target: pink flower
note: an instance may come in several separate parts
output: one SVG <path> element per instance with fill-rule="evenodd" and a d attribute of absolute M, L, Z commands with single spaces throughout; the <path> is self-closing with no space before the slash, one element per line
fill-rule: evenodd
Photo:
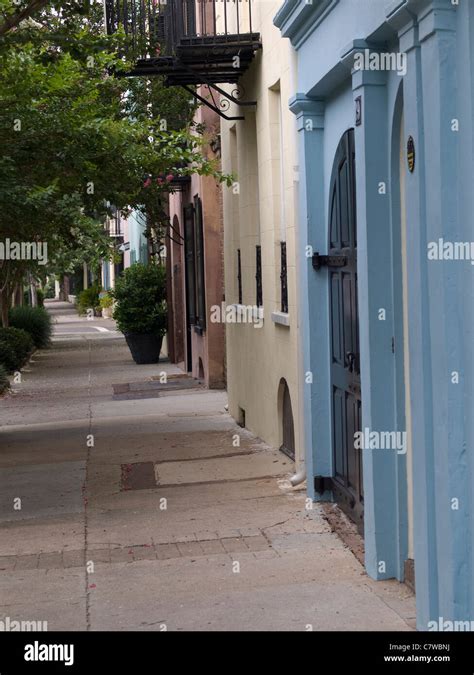
<path fill-rule="evenodd" d="M 152 183 L 151 178 L 147 178 L 144 183 L 143 186 L 144 188 L 148 188 L 151 184 Z"/>
<path fill-rule="evenodd" d="M 166 180 L 169 182 L 171 182 L 174 178 L 173 174 L 169 174 L 166 176 Z"/>

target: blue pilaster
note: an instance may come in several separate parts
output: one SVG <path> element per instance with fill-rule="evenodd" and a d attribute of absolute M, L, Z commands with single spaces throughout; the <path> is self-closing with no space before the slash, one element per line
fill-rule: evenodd
<path fill-rule="evenodd" d="M 472 265 L 458 261 L 428 261 L 427 243 L 441 239 L 452 242 L 473 240 L 472 216 L 461 219 L 458 209 L 460 194 L 459 160 L 464 151 L 460 145 L 460 134 L 452 130 L 453 120 L 460 118 L 457 43 L 457 9 L 448 0 L 424 1 L 408 2 L 400 11 L 410 10 L 412 18 L 399 29 L 401 44 L 408 55 L 408 71 L 405 80 L 405 137 L 414 136 L 417 157 L 415 171 L 407 176 L 407 246 L 410 371 L 413 454 L 415 570 L 417 593 L 417 619 L 419 628 L 426 628 L 429 621 L 473 620 L 472 595 L 472 515 L 471 458 L 473 445 L 472 428 L 467 421 L 474 408 L 471 390 L 466 390 L 466 378 L 472 381 L 472 360 L 465 357 L 473 348 L 465 343 L 464 333 L 467 319 L 466 300 L 472 301 Z M 472 124 L 472 118 L 459 121 L 465 127 Z M 459 373 L 459 384 L 453 383 L 453 373 Z"/>
<path fill-rule="evenodd" d="M 362 428 L 380 432 L 397 430 L 396 404 L 394 383 L 396 378 L 393 342 L 395 320 L 393 306 L 393 267 L 391 217 L 391 187 L 389 179 L 389 164 L 390 136 L 388 124 L 386 71 L 352 70 L 353 100 L 361 99 L 362 123 L 355 128 L 358 254 L 358 288 L 362 408 Z M 404 563 L 407 556 L 406 499 L 406 456 L 395 450 L 363 450 L 365 559 L 367 572 L 375 579 L 396 577 L 402 580 Z M 343 60 L 349 64 L 353 63 L 359 47 L 344 52 Z M 403 515 L 403 527 L 399 522 L 399 513 Z"/>
<path fill-rule="evenodd" d="M 296 115 L 299 144 L 299 220 L 297 230 L 297 242 L 299 266 L 298 275 L 300 328 L 304 368 L 304 389 L 303 394 L 305 425 L 306 464 L 308 479 L 308 494 L 315 499 L 328 496 L 315 493 L 312 478 L 316 476 L 332 476 L 332 463 L 329 394 L 328 331 L 328 299 L 327 276 L 314 273 L 312 267 L 309 246 L 314 251 L 325 251 L 327 246 L 327 229 L 325 220 L 324 167 L 323 145 L 324 137 L 324 102 L 310 99 L 302 94 L 298 94 L 290 100 L 290 110 Z"/>

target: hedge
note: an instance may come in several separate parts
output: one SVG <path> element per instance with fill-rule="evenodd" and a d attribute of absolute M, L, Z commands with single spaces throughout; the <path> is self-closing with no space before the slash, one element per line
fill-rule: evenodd
<path fill-rule="evenodd" d="M 40 307 L 19 306 L 11 309 L 9 314 L 10 326 L 16 328 L 22 329 L 28 332 L 32 337 L 34 344 L 37 348 L 44 348 L 49 347 L 52 331 L 51 317 L 44 308 Z"/>
<path fill-rule="evenodd" d="M 0 367 L 0 394 L 4 393 L 10 386 L 10 383 L 5 369 L 1 364 Z"/>
<path fill-rule="evenodd" d="M 0 364 L 4 365 L 5 369 L 10 372 L 21 368 L 33 350 L 34 346 L 32 338 L 30 334 L 24 330 L 12 327 L 7 328 L 0 328 Z"/>

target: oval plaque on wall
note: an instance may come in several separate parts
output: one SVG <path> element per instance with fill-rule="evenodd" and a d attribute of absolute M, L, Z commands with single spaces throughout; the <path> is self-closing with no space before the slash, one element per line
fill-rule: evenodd
<path fill-rule="evenodd" d="M 413 173 L 415 166 L 415 146 L 413 137 L 409 136 L 407 143 L 407 159 L 409 171 Z"/>

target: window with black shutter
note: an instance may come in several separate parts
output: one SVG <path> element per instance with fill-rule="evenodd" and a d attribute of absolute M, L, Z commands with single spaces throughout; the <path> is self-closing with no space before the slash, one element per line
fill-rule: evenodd
<path fill-rule="evenodd" d="M 263 298 L 262 275 L 261 245 L 257 245 L 256 248 L 256 307 L 263 307 Z"/>
<path fill-rule="evenodd" d="M 202 204 L 201 200 L 197 195 L 194 197 L 195 233 L 195 266 L 196 280 L 195 284 L 196 292 L 196 307 L 195 330 L 201 334 L 203 333 L 206 327 L 206 313 L 205 290 L 205 266 L 204 243 L 203 225 Z"/>
<path fill-rule="evenodd" d="M 196 309 L 195 296 L 195 264 L 194 229 L 194 208 L 192 203 L 184 207 L 185 262 L 186 295 L 187 317 L 188 329 L 195 324 Z"/>
<path fill-rule="evenodd" d="M 242 281 L 241 255 L 241 251 L 239 248 L 237 251 L 237 271 L 238 293 L 238 304 L 243 304 Z"/>
<path fill-rule="evenodd" d="M 287 261 L 286 242 L 280 242 L 281 252 L 281 269 L 280 273 L 281 287 L 281 313 L 288 313 L 288 295 L 287 272 Z"/>

